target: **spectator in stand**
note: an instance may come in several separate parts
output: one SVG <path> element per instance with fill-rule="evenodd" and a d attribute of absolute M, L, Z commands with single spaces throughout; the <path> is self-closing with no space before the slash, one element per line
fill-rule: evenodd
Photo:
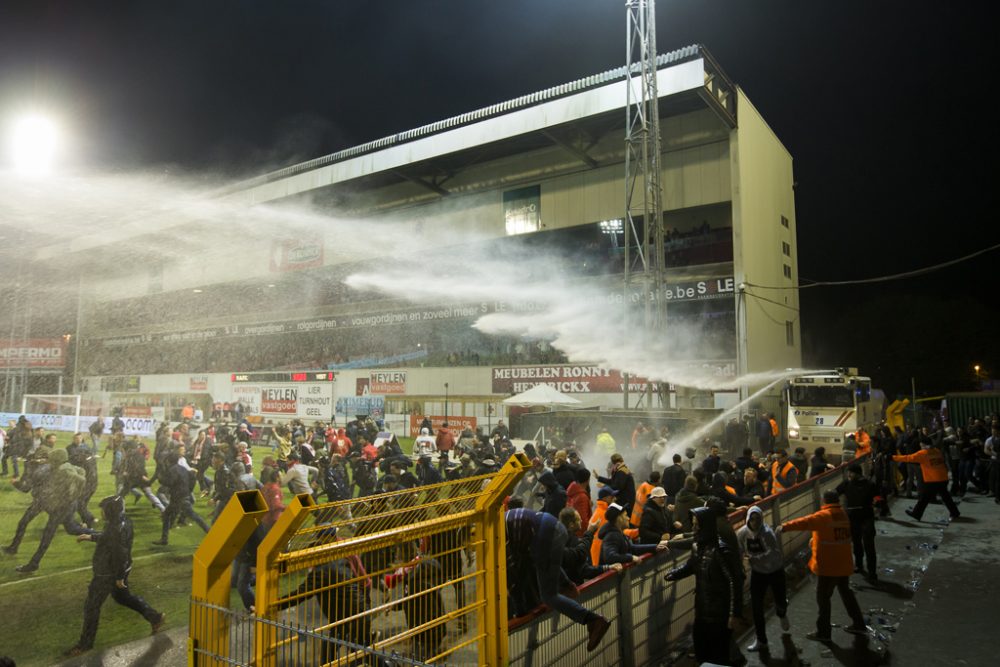
<path fill-rule="evenodd" d="M 696 449 L 692 447 L 685 448 L 684 459 L 681 464 L 687 475 L 691 475 L 694 471 L 694 460 L 696 456 Z"/>
<path fill-rule="evenodd" d="M 646 481 L 640 484 L 636 491 L 635 507 L 632 511 L 630 520 L 633 528 L 638 528 L 644 508 L 650 493 L 653 489 L 659 487 L 660 481 L 660 474 L 657 470 L 650 473 Z"/>
<path fill-rule="evenodd" d="M 567 490 L 567 508 L 571 508 L 575 510 L 582 525 L 590 525 L 591 509 L 590 487 L 589 483 L 591 474 L 586 468 L 577 468 L 576 478 Z M 576 536 L 582 535 L 582 526 Z"/>
<path fill-rule="evenodd" d="M 635 505 L 636 489 L 634 477 L 626 464 L 621 454 L 615 453 L 611 455 L 609 466 L 610 477 L 602 477 L 594 470 L 597 481 L 601 484 L 612 486 L 617 492 L 616 501 L 628 511 Z"/>
<path fill-rule="evenodd" d="M 723 441 L 727 450 L 727 454 L 743 450 L 746 445 L 746 433 L 743 426 L 736 417 L 730 419 L 725 428 Z"/>
<path fill-rule="evenodd" d="M 552 471 L 557 481 L 566 489 L 576 479 L 576 475 L 578 468 L 568 462 L 568 454 L 566 450 L 561 449 L 556 451 L 553 457 L 552 467 Z"/>
<path fill-rule="evenodd" d="M 513 564 L 509 569 L 523 577 L 533 572 L 540 600 L 554 610 L 588 627 L 588 651 L 595 650 L 611 625 L 606 618 L 586 609 L 560 592 L 561 588 L 576 597 L 575 587 L 562 570 L 563 555 L 569 536 L 565 527 L 554 517 L 545 513 L 522 509 L 507 511 L 506 517 L 508 562 Z"/>
<path fill-rule="evenodd" d="M 676 532 L 673 526 L 672 513 L 668 510 L 666 502 L 667 496 L 663 488 L 657 486 L 652 489 L 649 495 L 638 526 L 639 534 L 638 539 L 640 543 L 658 543 L 669 538 L 670 534 Z"/>
<path fill-rule="evenodd" d="M 713 444 L 710 447 L 709 454 L 703 462 L 701 468 L 709 478 L 719 471 L 719 467 L 721 462 L 719 445 Z"/>
<path fill-rule="evenodd" d="M 567 576 L 574 584 L 578 585 L 609 571 L 621 571 L 624 567 L 619 563 L 594 566 L 591 561 L 590 550 L 597 528 L 590 525 L 585 531 L 582 519 L 573 507 L 567 507 L 560 513 L 559 520 L 565 527 L 569 535 L 563 555 L 562 567 Z"/>
<path fill-rule="evenodd" d="M 806 456 L 806 451 L 804 447 L 797 447 L 794 451 L 793 455 L 788 460 L 797 468 L 797 480 L 803 480 L 808 477 L 809 469 L 809 462 Z"/>
<path fill-rule="evenodd" d="M 566 507 L 567 499 L 567 493 L 552 473 L 545 473 L 539 477 L 539 483 L 544 490 L 543 497 L 542 511 L 558 518 L 560 512 Z"/>
<path fill-rule="evenodd" d="M 447 459 L 449 454 L 455 446 L 455 440 L 454 433 L 450 430 L 448 422 L 444 422 L 436 435 L 436 451 L 443 453 L 445 459 Z"/>
<path fill-rule="evenodd" d="M 743 486 L 741 492 L 742 495 L 754 498 L 759 497 L 764 497 L 766 494 L 763 484 L 758 480 L 757 469 L 753 467 L 749 467 L 744 470 L 743 477 Z"/>
<path fill-rule="evenodd" d="M 756 434 L 758 445 L 759 452 L 765 452 L 773 450 L 772 437 L 772 430 L 770 422 L 766 414 L 762 414 L 758 419 L 756 427 Z"/>
<path fill-rule="evenodd" d="M 702 506 L 704 502 L 697 492 L 698 480 L 693 475 L 689 475 L 685 480 L 683 488 L 676 494 L 673 513 L 675 522 L 680 522 L 682 532 L 689 533 L 692 529 L 692 517 L 691 512 L 697 507 Z"/>
<path fill-rule="evenodd" d="M 496 425 L 492 430 L 490 434 L 491 441 L 494 437 L 498 437 L 501 439 L 510 439 L 510 434 L 509 429 L 502 419 L 499 419 Z"/>
<path fill-rule="evenodd" d="M 667 551 L 667 545 L 664 540 L 649 544 L 634 543 L 624 532 L 629 524 L 629 515 L 621 505 L 613 503 L 608 508 L 605 514 L 605 523 L 599 530 L 598 536 L 602 539 L 600 564 L 607 565 L 615 563 L 639 563 L 641 555 Z"/>
<path fill-rule="evenodd" d="M 786 449 L 780 449 L 775 452 L 774 461 L 771 467 L 771 495 L 780 493 L 795 485 L 798 481 L 798 470 L 789 459 Z"/>
<path fill-rule="evenodd" d="M 664 469 L 661 478 L 661 482 L 666 494 L 669 498 L 673 499 L 684 486 L 684 481 L 688 474 L 682 465 L 680 454 L 674 454 L 672 465 Z"/>
<path fill-rule="evenodd" d="M 609 456 L 616 454 L 616 444 L 615 440 L 611 435 L 606 427 L 603 427 L 596 437 L 596 443 L 597 447 L 604 451 Z"/>
<path fill-rule="evenodd" d="M 835 467 L 826 460 L 826 452 L 825 447 L 820 446 L 815 449 L 814 454 L 810 460 L 808 476 L 809 478 L 822 474 L 828 470 Z"/>
<path fill-rule="evenodd" d="M 752 449 L 748 447 L 742 449 L 742 453 L 741 456 L 736 458 L 734 462 L 740 473 L 748 468 L 754 468 L 758 465 Z"/>

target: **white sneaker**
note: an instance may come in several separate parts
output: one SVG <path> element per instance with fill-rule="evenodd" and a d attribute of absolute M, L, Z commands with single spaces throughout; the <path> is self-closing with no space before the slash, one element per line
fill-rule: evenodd
<path fill-rule="evenodd" d="M 762 650 L 766 650 L 768 646 L 767 642 L 762 642 L 756 639 L 747 647 L 747 652 L 758 652 Z"/>
<path fill-rule="evenodd" d="M 787 615 L 779 618 L 781 628 L 784 633 L 788 633 L 790 630 L 790 622 Z"/>

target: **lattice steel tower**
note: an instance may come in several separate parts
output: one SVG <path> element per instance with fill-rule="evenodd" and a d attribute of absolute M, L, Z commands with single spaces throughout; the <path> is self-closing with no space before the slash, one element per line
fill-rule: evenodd
<path fill-rule="evenodd" d="M 626 193 L 624 231 L 625 250 L 624 291 L 625 331 L 628 336 L 628 312 L 632 294 L 639 287 L 644 300 L 644 331 L 659 332 L 665 320 L 665 307 L 661 293 L 664 277 L 664 238 L 661 189 L 661 160 L 657 82 L 657 60 L 655 20 L 655 0 L 627 0 L 627 91 L 625 153 Z M 646 408 L 653 408 L 653 392 L 650 384 L 645 395 Z M 628 377 L 623 391 L 625 407 L 629 407 Z M 635 241 L 639 256 L 633 257 L 632 246 Z"/>

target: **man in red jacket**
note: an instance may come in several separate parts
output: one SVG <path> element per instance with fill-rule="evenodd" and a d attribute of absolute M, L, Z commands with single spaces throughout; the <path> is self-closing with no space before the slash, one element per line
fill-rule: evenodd
<path fill-rule="evenodd" d="M 582 537 L 584 532 L 584 527 L 589 524 L 591 516 L 591 501 L 589 487 L 590 471 L 585 468 L 578 468 L 575 473 L 575 481 L 570 484 L 567 490 L 567 502 L 566 506 L 575 510 L 579 515 L 581 524 L 576 533 L 577 537 Z"/>

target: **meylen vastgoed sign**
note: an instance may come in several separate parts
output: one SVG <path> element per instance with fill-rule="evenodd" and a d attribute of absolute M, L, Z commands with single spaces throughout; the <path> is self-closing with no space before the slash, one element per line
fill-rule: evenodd
<path fill-rule="evenodd" d="M 54 338 L 52 339 L 33 339 L 0 341 L 0 368 L 65 368 L 66 346 L 66 340 L 62 338 Z"/>

